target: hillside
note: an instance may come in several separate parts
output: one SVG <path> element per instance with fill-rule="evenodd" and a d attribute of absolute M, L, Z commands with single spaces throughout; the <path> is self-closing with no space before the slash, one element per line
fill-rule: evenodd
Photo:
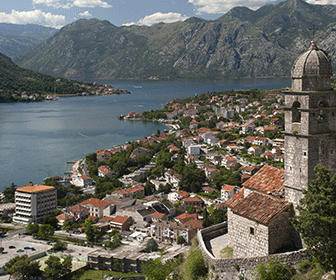
<path fill-rule="evenodd" d="M 53 35 L 57 30 L 55 29 L 32 24 L 24 25 L 12 24 L 4 23 L 0 23 L 0 52 L 10 57 L 14 57 L 22 54 L 30 50 Z"/>
<path fill-rule="evenodd" d="M 41 95 L 39 94 L 56 93 L 64 93 L 73 94 L 81 92 L 83 90 L 78 86 L 74 85 L 74 82 L 66 79 L 57 79 L 53 77 L 28 70 L 20 68 L 12 62 L 10 58 L 0 53 L 0 102 L 11 102 L 20 101 L 22 92 L 28 95 L 33 94 Z"/>
<path fill-rule="evenodd" d="M 288 0 L 275 5 L 266 5 L 255 11 L 242 7 L 235 7 L 217 20 L 209 21 L 194 17 L 182 22 L 166 24 L 161 23 L 150 27 L 142 26 L 117 27 L 108 22 L 95 19 L 86 20 L 82 19 L 64 27 L 52 37 L 36 48 L 16 60 L 21 66 L 41 72 L 76 79 L 89 80 L 136 79 L 214 78 L 233 77 L 254 77 L 287 76 L 295 57 L 307 48 L 313 36 L 312 25 L 316 28 L 315 36 L 320 46 L 327 50 L 332 57 L 336 59 L 336 5 L 312 5 L 300 0 Z"/>

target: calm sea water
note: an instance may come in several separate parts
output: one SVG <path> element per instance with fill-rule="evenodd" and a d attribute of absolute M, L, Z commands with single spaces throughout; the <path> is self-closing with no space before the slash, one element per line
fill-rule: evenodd
<path fill-rule="evenodd" d="M 95 151 L 100 148 L 107 148 L 146 136 L 151 135 L 154 131 L 166 129 L 163 125 L 149 122 L 129 121 L 121 121 L 116 118 L 121 114 L 125 114 L 132 110 L 140 112 L 151 109 L 157 109 L 174 98 L 182 98 L 196 94 L 227 89 L 242 89 L 255 88 L 262 89 L 283 87 L 289 85 L 289 79 L 264 79 L 246 80 L 206 81 L 171 81 L 167 82 L 157 81 L 133 82 L 127 81 L 109 82 L 116 88 L 129 89 L 133 94 L 127 95 L 100 97 L 69 97 L 61 98 L 56 102 L 4 104 L 0 104 L 0 191 L 13 182 L 19 186 L 31 182 L 40 184 L 45 177 L 58 175 L 62 176 L 66 168 L 66 161 L 82 158 L 85 154 Z"/>

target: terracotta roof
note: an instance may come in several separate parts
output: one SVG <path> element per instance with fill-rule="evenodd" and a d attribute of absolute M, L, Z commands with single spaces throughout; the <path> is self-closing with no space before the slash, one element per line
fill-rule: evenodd
<path fill-rule="evenodd" d="M 64 220 L 64 221 L 68 220 L 72 220 L 74 219 L 73 216 L 70 215 L 65 213 L 63 213 L 61 214 L 57 216 L 56 215 L 56 219 L 60 221 L 60 220 Z"/>
<path fill-rule="evenodd" d="M 188 198 L 184 198 L 183 201 L 186 202 L 202 202 L 202 200 L 197 197 L 186 197 Z"/>
<path fill-rule="evenodd" d="M 29 193 L 37 193 L 47 191 L 48 191 L 56 189 L 52 186 L 40 185 L 29 185 L 27 186 L 23 186 L 19 188 L 16 189 L 16 191 L 24 192 Z"/>
<path fill-rule="evenodd" d="M 96 198 L 91 198 L 89 199 L 82 202 L 81 201 L 81 205 L 91 205 L 95 207 L 106 207 L 110 205 L 110 203 Z"/>
<path fill-rule="evenodd" d="M 156 218 L 161 219 L 165 217 L 165 214 L 157 212 L 153 213 L 151 216 L 153 217 L 151 218 Z"/>
<path fill-rule="evenodd" d="M 190 219 L 196 219 L 198 218 L 198 214 L 196 213 L 191 214 L 187 213 L 183 213 L 178 216 L 174 218 L 174 219 L 179 221 L 183 223 L 184 222 Z"/>
<path fill-rule="evenodd" d="M 277 193 L 282 192 L 284 188 L 283 183 L 284 185 L 284 171 L 283 169 L 279 169 L 271 166 L 265 165 L 255 174 L 252 177 L 241 185 L 250 189 L 255 190 L 266 193 L 270 192 L 273 193 Z"/>
<path fill-rule="evenodd" d="M 221 190 L 226 191 L 232 191 L 238 186 L 228 185 L 224 185 L 226 186 L 222 186 Z"/>
<path fill-rule="evenodd" d="M 202 187 L 202 190 L 205 192 L 215 192 L 216 190 L 214 188 L 210 187 Z"/>
<path fill-rule="evenodd" d="M 114 217 L 112 221 L 111 222 L 111 223 L 118 224 L 123 224 L 127 222 L 129 218 L 130 217 L 124 216 L 117 216 L 115 217 Z"/>
<path fill-rule="evenodd" d="M 201 229 L 203 228 L 203 224 L 202 220 L 190 219 L 191 220 L 187 220 L 184 224 L 185 225 L 195 229 Z"/>
<path fill-rule="evenodd" d="M 191 195 L 187 192 L 182 190 L 181 191 L 177 191 L 177 194 L 181 197 L 183 198 L 188 196 Z"/>
<path fill-rule="evenodd" d="M 101 218 L 100 217 L 99 222 L 109 222 L 113 220 L 113 218 L 108 216 L 105 216 Z"/>
<path fill-rule="evenodd" d="M 89 210 L 85 207 L 79 204 L 72 206 L 67 208 L 68 211 L 73 213 L 82 212 L 88 212 Z"/>
<path fill-rule="evenodd" d="M 266 225 L 268 224 L 275 215 L 288 209 L 289 203 L 283 199 L 277 198 L 270 195 L 254 192 L 250 194 L 238 204 L 230 209 L 235 213 L 239 215 Z"/>
<path fill-rule="evenodd" d="M 236 192 L 226 203 L 225 201 L 225 206 L 228 207 L 234 207 L 240 203 L 244 198 L 244 189 L 242 188 Z"/>

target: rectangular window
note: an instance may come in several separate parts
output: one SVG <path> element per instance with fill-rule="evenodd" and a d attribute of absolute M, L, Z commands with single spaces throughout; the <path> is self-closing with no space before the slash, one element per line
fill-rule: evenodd
<path fill-rule="evenodd" d="M 254 235 L 255 231 L 254 233 L 254 228 L 252 227 L 250 227 L 250 234 L 253 235 Z"/>

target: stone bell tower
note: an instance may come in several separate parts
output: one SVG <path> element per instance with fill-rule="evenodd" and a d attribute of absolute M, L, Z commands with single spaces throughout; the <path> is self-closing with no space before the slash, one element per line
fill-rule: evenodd
<path fill-rule="evenodd" d="M 288 201 L 292 202 L 295 209 L 303 195 L 302 190 L 307 188 L 310 181 L 314 176 L 314 168 L 318 163 L 329 168 L 334 172 L 336 171 L 336 92 L 331 89 L 332 66 L 331 61 L 326 52 L 318 48 L 313 40 L 309 49 L 297 58 L 292 68 L 291 74 L 292 82 L 292 91 L 285 91 L 285 179 L 284 183 L 285 187 L 285 196 Z"/>

